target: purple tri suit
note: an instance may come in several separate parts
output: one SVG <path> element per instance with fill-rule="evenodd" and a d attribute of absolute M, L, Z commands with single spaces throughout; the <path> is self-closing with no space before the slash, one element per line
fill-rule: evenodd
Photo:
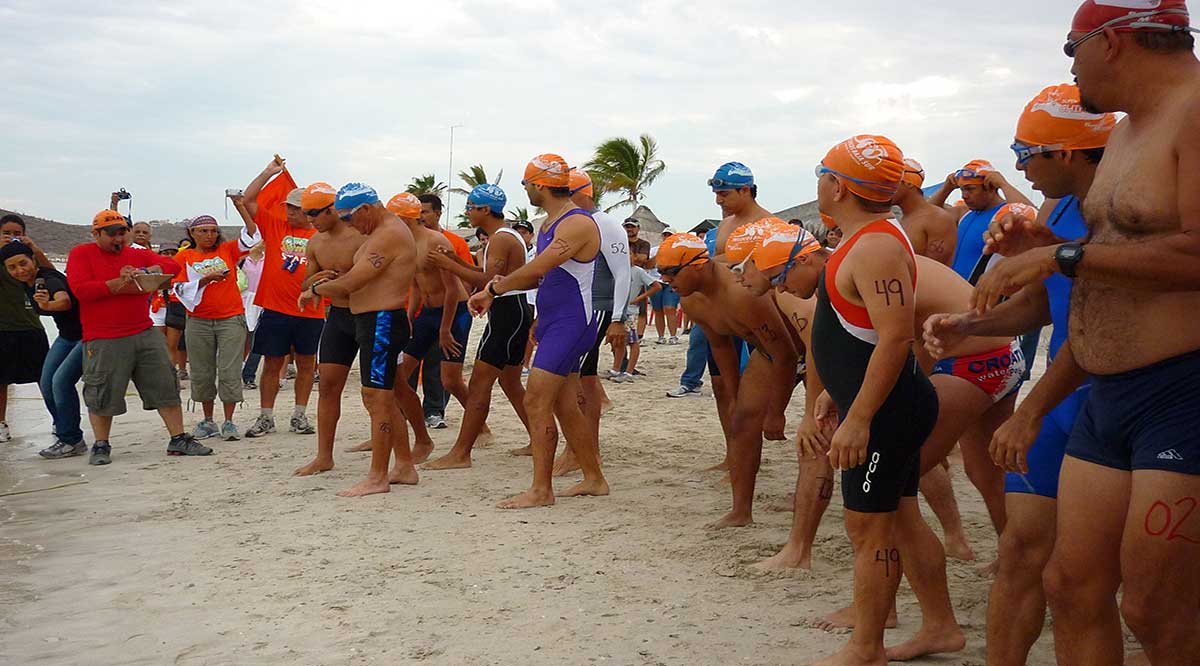
<path fill-rule="evenodd" d="M 596 258 L 585 262 L 570 259 L 546 273 L 538 287 L 537 304 L 537 325 L 535 333 L 538 345 L 533 361 L 533 367 L 563 377 L 579 372 L 583 358 L 590 350 L 596 339 L 600 319 L 599 314 L 592 309 L 592 287 Z M 546 231 L 539 231 L 537 242 L 537 254 L 547 251 L 554 239 L 554 233 L 564 218 L 577 214 L 593 219 L 589 212 L 579 207 L 565 213 L 552 223 Z"/>

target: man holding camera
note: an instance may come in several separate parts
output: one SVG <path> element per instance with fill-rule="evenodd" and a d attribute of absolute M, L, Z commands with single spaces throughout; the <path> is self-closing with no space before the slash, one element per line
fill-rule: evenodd
<path fill-rule="evenodd" d="M 0 271 L 0 319 L 0 349 L 21 350 L 21 353 L 0 354 L 0 442 L 10 442 L 11 436 L 6 420 L 8 388 L 10 384 L 36 383 L 40 376 L 42 363 L 47 352 L 48 343 L 37 313 L 21 285 L 9 277 L 6 272 Z M 26 235 L 26 225 L 24 219 L 15 214 L 8 214 L 0 218 L 0 243 L 19 242 L 29 247 L 34 253 L 39 265 L 50 266 L 49 262 Z"/>
<path fill-rule="evenodd" d="M 181 269 L 173 259 L 127 245 L 128 224 L 124 217 L 112 210 L 105 210 L 95 216 L 92 227 L 94 243 L 78 245 L 69 253 L 67 275 L 70 288 L 79 301 L 84 347 L 83 374 L 83 395 L 95 439 L 88 464 L 105 466 L 111 462 L 110 431 L 113 417 L 126 412 L 124 395 L 130 379 L 135 383 L 145 409 L 157 409 L 169 432 L 168 455 L 211 455 L 212 449 L 199 444 L 184 431 L 178 381 L 162 336 L 153 331 L 145 303 L 147 293 L 157 286 L 141 281 L 145 275 L 155 273 L 175 274 Z"/>

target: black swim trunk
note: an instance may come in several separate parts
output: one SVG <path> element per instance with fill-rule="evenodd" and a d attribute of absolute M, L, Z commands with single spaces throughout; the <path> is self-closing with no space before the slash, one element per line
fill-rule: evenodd
<path fill-rule="evenodd" d="M 407 355 L 417 359 L 423 359 L 429 350 L 440 345 L 440 331 L 443 307 L 424 307 L 413 322 L 411 338 L 403 351 Z M 445 356 L 443 351 L 443 361 L 460 364 L 464 363 L 471 323 L 471 317 L 465 300 L 457 305 L 451 328 L 452 335 L 459 344 L 461 350 L 453 357 Z"/>
<path fill-rule="evenodd" d="M 741 375 L 743 354 L 745 353 L 746 343 L 744 339 L 734 336 L 731 339 L 738 362 L 739 366 L 739 375 Z M 717 377 L 721 376 L 721 371 L 712 352 L 711 343 L 707 347 L 707 364 L 709 373 L 711 377 Z"/>
<path fill-rule="evenodd" d="M 39 383 L 43 366 L 49 348 L 47 335 L 42 328 L 17 331 L 0 331 L 0 385 Z"/>
<path fill-rule="evenodd" d="M 284 357 L 293 351 L 299 356 L 311 356 L 317 353 L 323 326 L 323 319 L 294 316 L 264 308 L 255 332 L 252 351 L 268 358 Z"/>
<path fill-rule="evenodd" d="M 407 314 L 404 308 L 390 311 L 361 313 L 353 315 L 359 352 L 361 383 L 364 388 L 392 390 L 395 385 L 399 355 L 404 349 L 410 338 L 410 329 Z"/>
<path fill-rule="evenodd" d="M 528 303 L 524 294 L 495 298 L 488 313 L 488 322 L 478 347 L 476 359 L 499 369 L 511 366 L 521 366 L 523 363 L 533 318 L 532 308 Z"/>
<path fill-rule="evenodd" d="M 355 358 L 359 353 L 359 349 L 355 319 L 348 308 L 334 306 L 330 306 L 327 313 L 320 340 L 318 352 L 318 361 L 323 364 L 327 363 L 351 367 Z"/>
<path fill-rule="evenodd" d="M 185 307 L 181 302 L 168 300 L 166 307 L 165 327 L 182 331 L 186 329 L 187 311 Z"/>
<path fill-rule="evenodd" d="M 598 372 L 598 362 L 601 348 L 607 334 L 607 330 L 612 322 L 612 313 L 607 311 L 602 311 L 600 321 L 599 329 L 597 334 L 595 343 L 584 359 L 581 366 L 580 373 L 581 377 L 597 376 Z"/>
<path fill-rule="evenodd" d="M 1113 375 L 1094 375 L 1090 395 L 1078 415 L 1066 451 L 1069 456 L 1099 465 L 1120 470 L 1156 470 L 1200 476 L 1200 349 L 1144 367 Z"/>
<path fill-rule="evenodd" d="M 859 513 L 884 513 L 897 511 L 902 497 L 916 497 L 919 489 L 921 447 L 936 425 L 938 413 L 938 397 L 931 383 L 922 376 L 923 382 L 912 382 L 912 389 L 901 394 L 893 393 L 879 410 L 871 424 L 866 463 L 841 473 L 841 486 L 845 508 Z M 844 422 L 847 413 L 841 410 L 840 417 Z"/>

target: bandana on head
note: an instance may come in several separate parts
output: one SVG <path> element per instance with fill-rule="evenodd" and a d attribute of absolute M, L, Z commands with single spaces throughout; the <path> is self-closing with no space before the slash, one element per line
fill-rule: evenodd
<path fill-rule="evenodd" d="M 209 215 L 201 215 L 186 222 L 186 228 L 190 230 L 205 226 L 219 226 L 217 220 L 213 217 Z"/>

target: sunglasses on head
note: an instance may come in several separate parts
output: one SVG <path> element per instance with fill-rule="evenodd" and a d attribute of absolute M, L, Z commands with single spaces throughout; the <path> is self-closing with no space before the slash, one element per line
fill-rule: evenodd
<path fill-rule="evenodd" d="M 707 181 L 708 186 L 715 191 L 728 190 L 736 190 L 749 187 L 749 184 L 729 181 L 721 179 L 714 178 Z"/>
<path fill-rule="evenodd" d="M 1200 32 L 1198 29 L 1186 26 L 1162 23 L 1146 20 L 1155 17 L 1167 15 L 1188 15 L 1187 10 L 1177 9 L 1162 10 L 1132 13 L 1110 20 L 1075 40 L 1068 40 L 1063 48 L 1065 55 L 1069 58 L 1074 58 L 1081 44 L 1104 32 L 1104 30 L 1128 22 L 1130 23 L 1119 27 L 1135 30 L 1149 29 L 1171 32 Z"/>
<path fill-rule="evenodd" d="M 1064 150 L 1063 145 L 1037 146 L 1032 146 L 1018 142 L 1016 142 L 1010 146 L 1016 157 L 1018 166 L 1024 166 L 1036 155 Z"/>
<path fill-rule="evenodd" d="M 339 219 L 344 222 L 350 222 L 353 217 L 359 209 L 367 204 L 362 204 L 346 212 L 342 213 L 338 213 Z"/>
<path fill-rule="evenodd" d="M 324 207 L 316 209 L 305 209 L 301 212 L 307 217 L 315 218 L 316 217 L 333 206 L 332 203 Z"/>
<path fill-rule="evenodd" d="M 708 255 L 707 252 L 702 252 L 683 264 L 676 266 L 658 269 L 660 274 L 669 277 L 675 277 L 685 268 L 702 259 L 708 259 Z"/>

